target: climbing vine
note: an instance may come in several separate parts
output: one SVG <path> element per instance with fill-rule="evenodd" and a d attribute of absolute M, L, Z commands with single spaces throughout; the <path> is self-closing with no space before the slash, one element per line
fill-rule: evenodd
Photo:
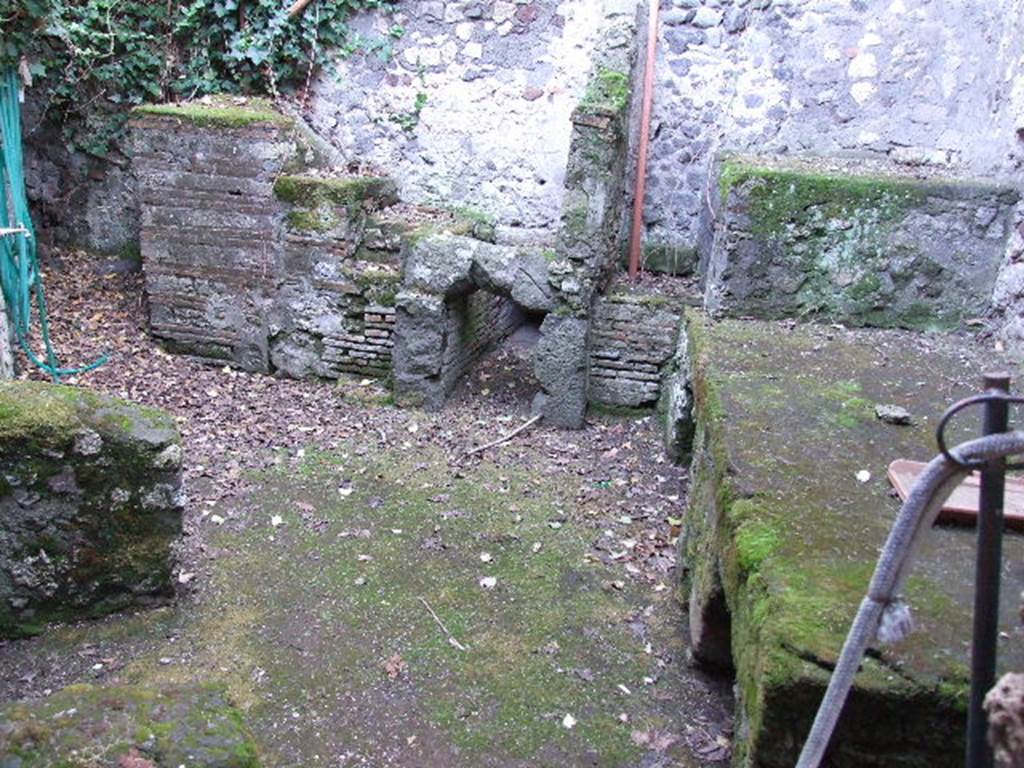
<path fill-rule="evenodd" d="M 359 39 L 348 25 L 354 12 L 391 6 L 390 0 L 314 0 L 295 14 L 288 13 L 293 4 L 285 0 L 0 0 L 0 67 L 19 66 L 24 76 L 32 79 L 34 94 L 41 97 L 47 117 L 58 121 L 69 146 L 106 157 L 122 138 L 129 107 L 146 102 L 187 99 L 214 93 L 286 95 L 303 88 L 313 74 L 329 62 L 325 50 L 348 55 L 359 49 L 386 50 L 388 45 Z"/>

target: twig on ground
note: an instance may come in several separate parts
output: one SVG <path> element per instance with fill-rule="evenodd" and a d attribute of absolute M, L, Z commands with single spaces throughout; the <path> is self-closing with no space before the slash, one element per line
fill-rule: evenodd
<path fill-rule="evenodd" d="M 501 444 L 511 439 L 541 419 L 543 415 L 539 413 L 512 431 L 493 441 L 466 451 L 465 456 L 472 455 L 486 450 Z"/>
<path fill-rule="evenodd" d="M 447 628 L 435 612 L 424 598 L 421 596 L 417 598 L 425 607 L 445 635 L 450 645 L 461 651 L 468 651 L 469 649 L 458 641 Z"/>

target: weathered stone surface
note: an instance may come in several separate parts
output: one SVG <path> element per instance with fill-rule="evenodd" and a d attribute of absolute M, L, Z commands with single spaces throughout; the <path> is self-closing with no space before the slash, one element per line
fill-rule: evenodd
<path fill-rule="evenodd" d="M 47 621 L 97 615 L 171 594 L 172 546 L 182 527 L 181 450 L 174 421 L 162 412 L 68 387 L 28 382 L 0 382 L 0 637 L 39 632 Z"/>
<path fill-rule="evenodd" d="M 689 343 L 685 323 L 681 322 L 675 353 L 665 373 L 661 395 L 660 404 L 663 415 L 663 435 L 667 453 L 672 460 L 684 464 L 689 464 L 692 458 L 695 425 L 693 410 L 693 395 L 690 379 L 692 367 L 688 357 L 689 351 Z"/>
<path fill-rule="evenodd" d="M 448 235 L 441 235 L 434 237 L 424 238 L 413 246 L 406 257 L 404 268 L 404 285 L 410 289 L 443 297 L 449 297 L 468 292 L 473 286 L 470 271 L 477 253 L 475 243 L 467 238 Z"/>
<path fill-rule="evenodd" d="M 690 495 L 680 548 L 698 657 L 727 652 L 736 668 L 738 698 L 734 765 L 785 768 L 793 765 L 898 508 L 884 475 L 889 461 L 898 458 L 926 459 L 935 454 L 934 421 L 951 402 L 975 390 L 983 364 L 992 364 L 991 352 L 957 337 L 798 325 L 790 330 L 765 322 L 728 320 L 710 324 L 696 312 L 688 315 L 689 360 L 696 421 Z M 975 531 L 940 525 L 923 538 L 905 595 L 918 629 L 897 646 L 874 648 L 864 661 L 840 724 L 827 765 L 843 768 L 868 765 L 916 767 L 961 766 L 969 663 Z M 999 627 L 1012 635 L 1019 623 L 1018 595 L 1024 583 L 1012 570 L 1006 572 Z M 877 403 L 900 403 L 920 417 L 916 426 L 891 426 L 873 415 Z M 1008 642 L 1000 646 L 1000 664 L 1018 670 L 1024 662 L 1024 648 Z M 1024 557 L 1024 538 L 1008 535 L 1004 542 L 1007 563 Z M 871 474 L 867 483 L 857 478 L 863 469 Z"/>
<path fill-rule="evenodd" d="M 74 765 L 95 768 L 179 768 L 184 765 L 194 768 L 258 768 L 261 762 L 253 739 L 238 713 L 219 689 L 203 687 L 151 689 L 125 686 L 105 687 L 77 684 L 39 701 L 9 705 L 0 710 L 0 764 L 14 768 L 61 768 Z"/>
<path fill-rule="evenodd" d="M 718 182 L 719 198 L 709 250 L 701 256 L 706 278 L 706 307 L 715 313 L 766 318 L 814 316 L 857 325 L 920 328 L 949 327 L 986 312 L 1006 246 L 1010 216 L 1020 195 L 1011 188 L 972 182 L 891 175 L 891 169 L 857 160 L 840 162 L 817 159 L 734 157 L 722 161 Z"/>
<path fill-rule="evenodd" d="M 1024 768 L 1024 674 L 1010 673 L 1003 676 L 985 698 L 984 706 L 989 725 L 988 738 L 993 748 L 995 763 L 998 768 Z"/>
<path fill-rule="evenodd" d="M 607 24 L 593 54 L 594 62 L 584 94 L 572 117 L 573 127 L 566 169 L 561 225 L 556 246 L 557 256 L 567 267 L 559 280 L 553 281 L 559 292 L 559 298 L 577 315 L 586 316 L 595 297 L 607 286 L 619 253 L 618 246 L 625 213 L 624 194 L 629 138 L 629 118 L 633 95 L 632 80 L 636 55 L 636 19 L 625 15 Z"/>
<path fill-rule="evenodd" d="M 842 0 L 824 5 L 806 2 L 715 3 L 677 0 L 675 12 L 665 10 L 660 32 L 645 220 L 646 244 L 693 249 L 699 239 L 699 214 L 714 186 L 711 158 L 715 149 L 734 152 L 806 152 L 824 156 L 861 155 L 926 164 L 936 171 L 985 178 L 1019 179 L 1024 146 L 1016 134 L 1024 107 L 1024 90 L 997 86 L 1002 71 L 1021 72 L 1017 42 L 1024 34 L 1024 16 L 1016 12 L 1015 0 L 997 0 L 984 6 L 969 2 L 923 6 L 889 0 Z M 702 7 L 724 15 L 722 26 L 702 29 L 691 24 Z"/>
<path fill-rule="evenodd" d="M 14 367 L 13 348 L 5 301 L 1 291 L 0 294 L 0 380 L 9 379 L 13 377 L 15 372 Z"/>
<path fill-rule="evenodd" d="M 587 405 L 587 343 L 588 323 L 581 319 L 548 314 L 541 325 L 541 335 L 534 352 L 535 372 L 543 390 L 534 400 L 534 410 L 543 414 L 545 423 L 550 426 L 570 428 L 582 427 Z"/>
<path fill-rule="evenodd" d="M 405 34 L 389 42 L 395 53 L 382 63 L 375 57 L 350 57 L 337 62 L 337 74 L 316 78 L 310 95 L 311 119 L 319 132 L 350 157 L 386 169 L 397 178 L 407 200 L 473 207 L 495 217 L 500 241 L 527 244 L 549 244 L 556 233 L 564 190 L 562 186 L 571 127 L 569 118 L 585 86 L 594 47 L 608 16 L 636 13 L 636 3 L 610 4 L 603 0 L 580 0 L 568 8 L 546 3 L 396 3 L 391 13 L 379 11 L 355 19 L 355 28 L 371 37 L 398 24 Z"/>
<path fill-rule="evenodd" d="M 519 306 L 528 311 L 550 311 L 555 305 L 549 281 L 546 252 L 541 249 L 497 245 L 458 235 L 443 234 L 421 238 L 410 250 L 405 258 L 404 273 L 405 286 L 413 290 L 451 298 L 478 288 L 510 298 Z"/>

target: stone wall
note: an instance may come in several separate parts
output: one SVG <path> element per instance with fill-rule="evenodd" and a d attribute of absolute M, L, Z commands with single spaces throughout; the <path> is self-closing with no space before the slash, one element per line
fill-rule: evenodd
<path fill-rule="evenodd" d="M 406 258 L 396 328 L 395 374 L 397 402 L 439 408 L 453 385 L 446 357 L 459 347 L 449 319 L 465 315 L 457 302 L 479 287 L 507 298 L 524 311 L 546 315 L 540 327 L 541 337 L 534 351 L 534 368 L 541 389 L 532 406 L 551 426 L 580 428 L 587 408 L 590 323 L 595 301 L 609 283 L 618 258 L 618 241 L 622 227 L 636 41 L 636 18 L 630 14 L 613 14 L 601 31 L 584 94 L 571 115 L 571 130 L 560 225 L 553 249 L 477 243 L 459 237 L 433 237 L 414 244 Z"/>
<path fill-rule="evenodd" d="M 698 236 L 698 218 L 713 186 L 712 159 L 720 152 L 796 153 L 832 156 L 854 153 L 971 176 L 1020 177 L 1024 155 L 1024 53 L 1018 43 L 1024 34 L 1024 4 L 1019 0 L 997 0 L 987 3 L 959 0 L 937 4 L 910 0 L 837 0 L 825 3 L 808 0 L 675 0 L 663 4 L 651 149 L 651 172 L 645 209 L 648 248 L 682 251 L 694 249 Z"/>
<path fill-rule="evenodd" d="M 1024 56 L 1016 43 L 1024 34 L 1024 0 L 925 2 L 918 0 L 838 0 L 824 4 L 806 0 L 664 0 L 661 17 L 650 174 L 645 210 L 647 255 L 682 271 L 692 268 L 701 212 L 711 188 L 711 159 L 723 150 L 832 155 L 856 153 L 971 176 L 1021 177 L 1024 120 Z M 393 11 L 362 14 L 352 24 L 366 50 L 335 62 L 313 85 L 306 112 L 314 128 L 346 161 L 380 167 L 395 177 L 406 200 L 479 208 L 497 218 L 501 240 L 551 243 L 559 229 L 571 131 L 569 117 L 585 93 L 592 60 L 607 19 L 634 15 L 644 3 L 609 0 L 423 2 L 401 1 Z M 137 224 L 128 160 L 116 154 L 108 164 L 67 154 L 60 139 L 41 123 L 31 97 L 26 113 L 27 179 L 44 234 L 110 249 L 131 241 Z M 1024 322 L 1014 315 L 1020 292 L 1019 258 L 1010 259 L 998 304 L 1019 336 Z"/>
<path fill-rule="evenodd" d="M 383 168 L 397 179 L 404 200 L 470 206 L 496 217 L 502 241 L 550 244 L 558 228 L 571 128 L 569 117 L 583 95 L 592 62 L 592 51 L 607 17 L 622 11 L 632 17 L 637 3 L 605 0 L 571 0 L 560 2 L 418 2 L 402 0 L 393 13 L 369 13 L 355 20 L 354 27 L 366 40 L 383 41 L 385 47 L 339 63 L 336 73 L 326 74 L 315 83 L 311 103 L 311 125 L 349 159 Z"/>
<path fill-rule="evenodd" d="M 171 548 L 181 531 L 183 504 L 181 489 L 181 451 L 176 427 L 169 415 L 73 388 L 32 382 L 0 382 L 0 638 L 38 632 L 46 622 L 97 615 L 173 593 Z"/>
<path fill-rule="evenodd" d="M 906 169 L 864 160 L 841 161 L 789 156 L 785 158 L 757 156 L 728 156 L 717 169 L 706 243 L 702 247 L 702 272 L 706 275 L 705 306 L 713 313 L 773 319 L 800 317 L 862 325 L 916 328 L 954 328 L 967 319 L 983 316 L 988 310 L 1020 193 L 1010 187 L 930 175 L 910 176 Z"/>
<path fill-rule="evenodd" d="M 659 301 L 655 298 L 612 293 L 595 303 L 590 334 L 589 367 L 589 401 L 598 405 L 633 408 L 654 406 L 659 400 L 665 375 L 676 351 L 682 307 L 670 301 Z"/>
<path fill-rule="evenodd" d="M 118 148 L 114 148 L 107 158 L 103 159 L 81 152 L 70 150 L 59 125 L 53 125 L 53 118 L 44 119 L 42 111 L 46 105 L 32 88 L 27 88 L 23 111 L 24 146 L 23 151 L 26 191 L 31 204 L 35 229 L 43 249 L 52 244 L 72 245 L 100 252 L 134 255 L 138 247 L 139 214 L 130 159 Z"/>

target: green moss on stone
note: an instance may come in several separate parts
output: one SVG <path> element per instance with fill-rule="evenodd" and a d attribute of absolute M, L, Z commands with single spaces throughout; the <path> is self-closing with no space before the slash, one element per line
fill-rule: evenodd
<path fill-rule="evenodd" d="M 719 177 L 719 189 L 722 201 L 727 200 L 730 190 L 741 185 L 749 185 L 749 213 L 754 233 L 763 236 L 779 235 L 794 226 L 807 225 L 812 228 L 821 220 L 842 220 L 854 225 L 867 212 L 872 220 L 891 223 L 902 218 L 911 207 L 920 203 L 925 195 L 921 182 L 913 179 L 887 176 L 819 172 L 809 169 L 794 169 L 767 165 L 761 166 L 744 159 L 725 159 L 722 164 Z"/>
<path fill-rule="evenodd" d="M 597 69 L 590 79 L 579 107 L 586 111 L 605 111 L 617 114 L 624 113 L 629 107 L 631 96 L 631 84 L 628 74 L 601 66 Z"/>
<path fill-rule="evenodd" d="M 173 117 L 206 128 L 241 128 L 261 124 L 267 124 L 281 126 L 290 126 L 294 124 L 293 119 L 277 111 L 269 100 L 252 98 L 246 100 L 244 104 L 238 104 L 236 99 L 229 97 L 221 97 L 207 102 L 187 102 L 171 104 L 142 105 L 134 108 L 133 112 L 140 116 Z"/>
<path fill-rule="evenodd" d="M 895 510 L 882 479 L 860 484 L 855 475 L 864 467 L 881 476 L 888 459 L 934 449 L 929 426 L 894 430 L 873 419 L 871 404 L 909 384 L 921 400 L 914 409 L 939 412 L 953 395 L 946 389 L 922 391 L 913 372 L 922 367 L 969 371 L 959 349 L 920 351 L 912 337 L 887 348 L 890 355 L 900 354 L 907 376 L 880 375 L 873 343 L 824 341 L 824 333 L 809 329 L 784 333 L 770 323 L 727 321 L 711 324 L 694 310 L 686 314 L 697 421 L 686 531 L 681 540 L 686 586 L 700 595 L 720 578 L 731 617 L 732 653 L 737 675 L 739 720 L 735 764 L 792 765 L 792 740 L 805 733 L 863 594 Z M 970 619 L 951 582 L 961 578 L 969 586 L 969 569 L 947 574 L 949 560 L 969 542 L 941 530 L 930 537 L 905 594 L 923 628 L 899 645 L 865 660 L 842 727 L 842 740 L 863 755 L 875 749 L 886 755 L 892 728 L 876 742 L 862 726 L 882 712 L 900 712 L 906 752 L 917 756 L 907 765 L 954 765 L 931 739 L 931 718 L 957 716 L 968 690 L 963 640 L 969 636 Z"/>
<path fill-rule="evenodd" d="M 0 382 L 0 441 L 9 441 L 23 439 L 64 440 L 66 432 L 74 428 L 78 418 L 77 402 L 80 391 L 73 388 L 32 382 Z"/>
<path fill-rule="evenodd" d="M 281 201 L 314 209 L 322 204 L 353 207 L 361 207 L 372 201 L 378 206 L 387 205 L 397 201 L 397 187 L 392 179 L 385 177 L 357 177 L 329 178 L 299 175 L 282 175 L 276 179 L 274 186 L 274 194 Z"/>
<path fill-rule="evenodd" d="M 330 207 L 304 208 L 295 207 L 288 211 L 286 215 L 287 227 L 293 231 L 304 232 L 325 233 L 337 227 L 340 223 L 334 209 Z"/>
<path fill-rule="evenodd" d="M 176 458 L 164 452 L 180 444 L 173 418 L 159 410 L 140 407 L 79 388 L 35 382 L 11 381 L 0 384 L 0 502 L 17 505 L 17 493 L 32 499 L 46 525 L 27 525 L 17 517 L 5 530 L 6 542 L 0 567 L 6 575 L 20 567 L 42 569 L 59 589 L 44 591 L 29 585 L 14 588 L 0 603 L 0 636 L 35 634 L 48 622 L 101 615 L 126 607 L 139 595 L 157 596 L 171 592 L 171 542 L 180 532 L 180 511 L 174 505 Z M 125 498 L 114 504 L 111 495 L 115 490 Z"/>

